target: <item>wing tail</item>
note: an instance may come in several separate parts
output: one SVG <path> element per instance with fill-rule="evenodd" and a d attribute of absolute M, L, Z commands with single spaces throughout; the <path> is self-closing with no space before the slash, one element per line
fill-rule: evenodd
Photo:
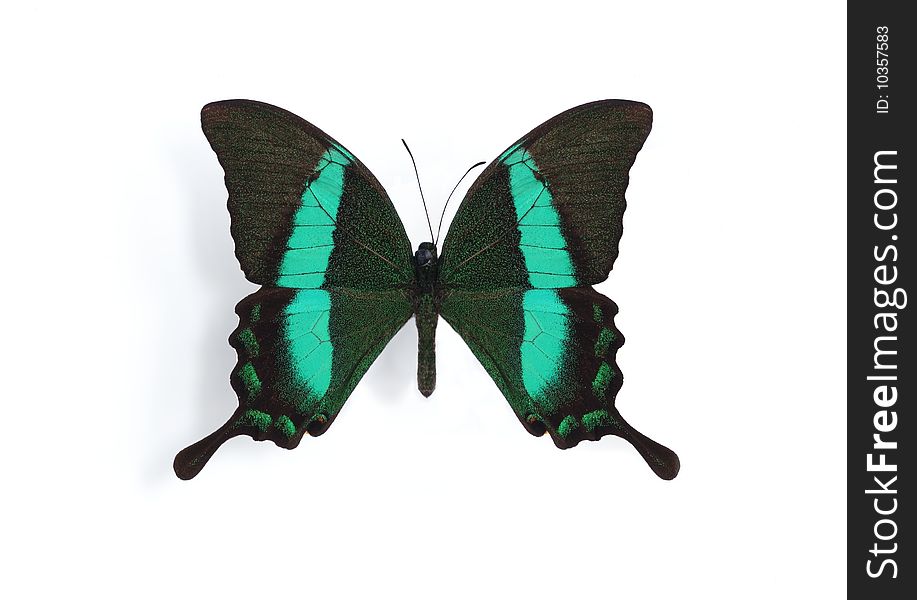
<path fill-rule="evenodd" d="M 219 447 L 229 439 L 244 433 L 238 424 L 242 416 L 243 409 L 239 408 L 224 425 L 209 435 L 179 452 L 174 459 L 173 466 L 175 473 L 180 479 L 189 480 L 196 476 L 203 468 Z"/>
<path fill-rule="evenodd" d="M 680 469 L 680 460 L 675 452 L 644 435 L 629 424 L 613 406 L 608 412 L 612 423 L 607 433 L 619 436 L 626 440 L 636 449 L 656 475 L 665 480 L 671 480 L 677 475 Z"/>

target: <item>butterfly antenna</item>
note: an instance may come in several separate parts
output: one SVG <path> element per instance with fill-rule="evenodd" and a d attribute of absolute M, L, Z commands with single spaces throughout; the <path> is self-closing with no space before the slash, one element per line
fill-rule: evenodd
<path fill-rule="evenodd" d="M 412 153 L 409 148 L 404 139 L 401 139 L 402 142 L 410 156 L 415 171 L 415 175 L 422 200 L 431 236 L 431 242 L 434 239 L 431 221 L 430 220 L 429 214 L 420 182 L 418 169 Z"/>
<path fill-rule="evenodd" d="M 474 169 L 487 163 L 483 161 L 475 164 L 467 170 L 457 183 L 448 197 L 441 214 L 434 245 L 438 245 L 438 240 L 447 206 L 453 195 L 466 176 Z"/>

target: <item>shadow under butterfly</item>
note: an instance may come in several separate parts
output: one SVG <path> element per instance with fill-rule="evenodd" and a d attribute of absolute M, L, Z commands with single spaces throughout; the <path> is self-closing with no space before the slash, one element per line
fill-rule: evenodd
<path fill-rule="evenodd" d="M 310 123 L 280 108 L 246 99 L 210 103 L 202 109 L 202 128 L 224 169 L 236 254 L 247 279 L 263 287 L 237 304 L 240 323 L 229 339 L 239 358 L 230 378 L 240 406 L 220 429 L 177 454 L 173 468 L 180 479 L 194 478 L 221 444 L 239 434 L 294 449 L 306 433 L 316 437 L 327 430 L 360 379 L 396 332 L 414 315 L 418 331 L 418 388 L 427 397 L 435 388 L 435 329 L 440 315 L 459 333 L 501 390 L 524 427 L 533 435 L 549 434 L 559 449 L 612 434 L 628 440 L 660 478 L 673 479 L 680 469 L 678 455 L 629 426 L 613 405 L 623 379 L 614 357 L 625 340 L 613 322 L 618 306 L 591 287 L 607 278 L 618 252 L 629 170 L 651 129 L 652 110 L 643 103 L 619 100 L 596 101 L 565 111 L 532 130 L 497 157 L 472 184 L 459 207 L 440 249 L 433 235 L 414 252 L 390 198 L 371 172 L 348 150 Z"/>

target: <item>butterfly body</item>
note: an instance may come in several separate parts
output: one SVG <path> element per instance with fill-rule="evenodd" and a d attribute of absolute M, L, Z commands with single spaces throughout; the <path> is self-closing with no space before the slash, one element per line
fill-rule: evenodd
<path fill-rule="evenodd" d="M 624 340 L 613 321 L 618 306 L 591 287 L 607 278 L 618 252 L 629 169 L 649 132 L 653 113 L 646 104 L 609 99 L 572 108 L 539 126 L 500 154 L 469 187 L 440 248 L 425 241 L 414 252 L 391 200 L 370 171 L 348 150 L 310 123 L 278 107 L 243 99 L 210 103 L 202 111 L 202 126 L 224 169 L 237 256 L 248 279 L 262 287 L 235 307 L 241 323 L 229 339 L 239 358 L 230 379 L 239 399 L 239 407 L 220 429 L 176 455 L 174 470 L 184 480 L 195 476 L 222 442 L 240 434 L 294 448 L 305 435 L 322 435 L 333 422 L 357 383 L 391 338 L 413 315 L 418 331 L 418 389 L 428 397 L 436 386 L 435 336 L 439 315 L 461 336 L 494 381 L 525 428 L 534 435 L 548 434 L 560 449 L 610 434 L 629 440 L 660 478 L 675 477 L 680 466 L 676 454 L 633 429 L 613 405 L 623 380 L 615 357 Z"/>
<path fill-rule="evenodd" d="M 435 333 L 439 315 L 439 302 L 435 296 L 439 271 L 437 251 L 435 244 L 428 242 L 420 244 L 414 255 L 414 262 L 417 291 L 415 318 L 418 334 L 418 368 L 417 375 L 418 389 L 424 396 L 429 397 L 435 389 L 436 377 L 435 354 Z"/>

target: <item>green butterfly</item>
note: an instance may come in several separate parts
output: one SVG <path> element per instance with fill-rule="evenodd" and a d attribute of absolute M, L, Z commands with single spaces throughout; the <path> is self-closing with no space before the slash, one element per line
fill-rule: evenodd
<path fill-rule="evenodd" d="M 236 306 L 241 323 L 229 338 L 239 357 L 230 379 L 240 406 L 220 429 L 176 455 L 173 469 L 182 480 L 194 477 L 224 441 L 240 434 L 293 449 L 306 433 L 316 437 L 326 431 L 361 378 L 392 337 L 414 315 L 419 334 L 418 387 L 428 397 L 435 388 L 435 333 L 439 314 L 459 333 L 501 390 L 524 427 L 535 436 L 548 432 L 559 449 L 612 433 L 630 441 L 660 478 L 673 479 L 680 468 L 676 454 L 630 427 L 613 405 L 623 379 L 614 358 L 624 339 L 613 323 L 617 305 L 590 287 L 606 279 L 617 256 L 630 169 L 651 128 L 652 111 L 645 103 L 607 99 L 573 108 L 545 122 L 501 153 L 471 185 L 446 235 L 440 255 L 432 239 L 413 252 L 401 220 L 383 187 L 357 158 L 324 132 L 288 111 L 255 101 L 232 100 L 209 104 L 202 109 L 202 127 L 224 170 L 237 257 L 248 280 L 263 286 Z"/>

